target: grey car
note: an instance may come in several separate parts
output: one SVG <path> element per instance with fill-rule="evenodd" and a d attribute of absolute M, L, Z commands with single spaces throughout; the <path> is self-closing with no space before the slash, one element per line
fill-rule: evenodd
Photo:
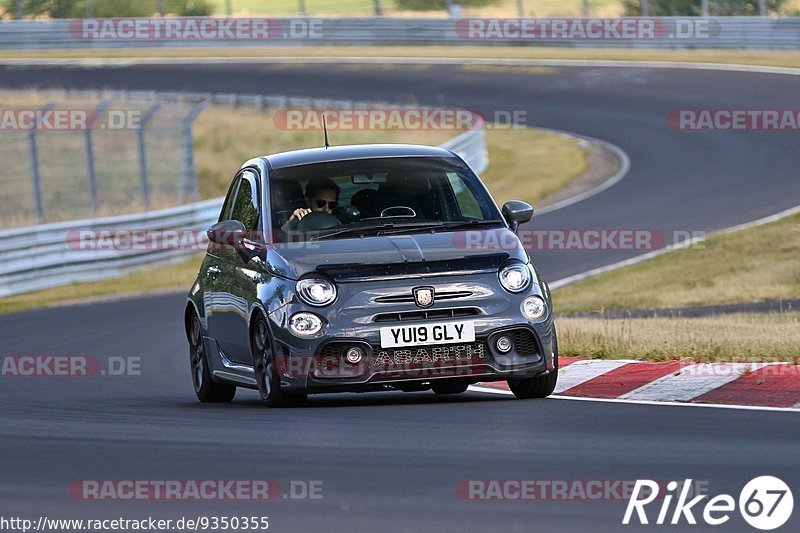
<path fill-rule="evenodd" d="M 209 248 L 189 295 L 184 317 L 195 393 L 202 402 L 232 401 L 237 387 L 256 389 L 269 406 L 301 405 L 311 393 L 432 390 L 437 394 L 458 394 L 477 382 L 506 381 L 517 398 L 542 398 L 554 392 L 558 373 L 558 352 L 550 292 L 515 234 L 518 226 L 531 220 L 534 208 L 521 201 L 509 201 L 500 210 L 479 178 L 457 154 L 441 148 L 411 145 L 360 145 L 292 151 L 253 159 L 243 165 L 229 188 L 218 222 L 208 230 Z"/>

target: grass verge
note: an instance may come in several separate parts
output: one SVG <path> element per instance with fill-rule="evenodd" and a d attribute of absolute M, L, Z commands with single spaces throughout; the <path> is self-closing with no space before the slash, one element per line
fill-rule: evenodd
<path fill-rule="evenodd" d="M 655 318 L 639 319 L 620 319 L 566 318 L 558 319 L 559 346 L 561 355 L 595 358 L 616 359 L 673 360 L 686 358 L 701 361 L 796 361 L 800 354 L 800 312 L 766 314 L 738 314 L 686 319 Z"/>
<path fill-rule="evenodd" d="M 554 306 L 560 314 L 619 309 L 661 308 L 740 303 L 775 299 L 800 297 L 800 215 L 795 215 L 766 225 L 710 237 L 698 248 L 675 251 L 641 263 L 603 274 L 553 292 Z M 800 356 L 800 312 L 762 314 L 733 314 L 702 318 L 658 318 L 636 319 L 558 318 L 560 348 L 564 354 L 596 358 L 677 359 L 683 358 L 718 359 L 757 358 L 789 360 Z"/>
<path fill-rule="evenodd" d="M 621 309 L 640 309 L 730 304 L 786 298 L 800 298 L 800 214 L 785 219 L 749 229 L 711 236 L 696 247 L 674 251 L 641 263 L 606 273 L 554 291 L 554 305 L 559 313 L 577 313 Z"/>
<path fill-rule="evenodd" d="M 188 49 L 167 48 L 142 50 L 127 49 L 3 51 L 3 58 L 16 59 L 122 58 L 126 59 L 149 58 L 221 58 L 225 59 L 238 58 L 305 57 L 316 58 L 363 57 L 479 58 L 506 59 L 557 60 L 663 61 L 753 65 L 787 67 L 800 67 L 800 52 L 782 51 L 700 50 L 663 50 L 600 48 L 592 49 L 557 47 L 519 46 L 363 46 L 307 46 L 284 47 L 243 47 Z"/>

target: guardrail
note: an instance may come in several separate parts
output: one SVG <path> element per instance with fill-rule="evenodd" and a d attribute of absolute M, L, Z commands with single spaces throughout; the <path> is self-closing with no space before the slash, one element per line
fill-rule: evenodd
<path fill-rule="evenodd" d="M 592 18 L 514 19 L 401 18 L 299 18 L 219 19 L 212 18 L 176 19 L 93 19 L 0 22 L 0 49 L 9 50 L 39 49 L 91 49 L 181 47 L 341 45 L 486 45 L 509 44 L 576 47 L 771 49 L 800 50 L 800 17 L 775 18 L 763 17 L 682 17 L 606 19 Z M 627 34 L 624 25 L 630 25 L 634 33 Z M 228 21 L 233 21 L 241 21 L 242 27 Z M 206 33 L 203 23 L 210 24 Z"/>
<path fill-rule="evenodd" d="M 113 278 L 154 263 L 166 263 L 179 260 L 195 252 L 197 248 L 163 247 L 156 249 L 122 249 L 100 245 L 86 248 L 80 243 L 87 231 L 95 241 L 99 231 L 106 231 L 110 234 L 129 231 L 154 231 L 175 230 L 202 231 L 217 221 L 223 198 L 217 198 L 183 206 L 138 214 L 79 220 L 0 231 L 0 297 L 75 283 Z M 168 93 L 136 93 L 102 92 L 106 96 L 137 98 L 155 98 L 166 101 L 210 102 L 240 106 L 247 105 L 257 108 L 276 106 L 312 107 L 322 109 L 353 107 L 368 108 L 374 105 L 340 101 L 304 98 L 288 98 L 284 96 L 190 94 Z M 489 164 L 482 120 L 471 129 L 441 145 L 460 155 L 478 173 L 482 173 Z"/>

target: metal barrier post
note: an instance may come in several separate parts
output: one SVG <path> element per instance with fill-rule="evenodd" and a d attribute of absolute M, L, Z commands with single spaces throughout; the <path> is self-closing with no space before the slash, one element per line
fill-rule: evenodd
<path fill-rule="evenodd" d="M 95 109 L 92 117 L 91 123 L 87 123 L 85 133 L 85 139 L 87 158 L 87 166 L 92 212 L 96 214 L 99 202 L 98 202 L 97 179 L 95 166 L 94 147 L 93 148 L 92 132 L 93 124 L 99 123 L 99 118 L 102 113 L 110 104 L 112 100 L 105 100 L 98 105 Z"/>
<path fill-rule="evenodd" d="M 36 133 L 38 127 L 38 123 L 29 133 L 29 151 L 30 155 L 33 184 L 34 201 L 35 205 L 37 219 L 40 223 L 44 223 L 44 211 L 42 198 L 41 179 L 39 168 L 38 148 L 37 144 Z M 55 106 L 55 103 L 49 103 L 41 109 L 43 113 Z"/>
<path fill-rule="evenodd" d="M 185 194 L 188 189 L 190 199 L 196 199 L 198 195 L 196 170 L 194 164 L 192 134 L 192 124 L 207 105 L 208 101 L 204 101 L 195 105 L 191 111 L 182 122 L 183 136 L 183 156 L 182 160 L 180 181 L 178 194 L 180 203 L 185 201 Z"/>
<path fill-rule="evenodd" d="M 161 103 L 154 103 L 148 110 L 141 119 L 140 126 L 137 132 L 141 190 L 143 203 L 147 209 L 150 205 L 149 185 L 145 139 L 145 129 L 161 106 Z"/>

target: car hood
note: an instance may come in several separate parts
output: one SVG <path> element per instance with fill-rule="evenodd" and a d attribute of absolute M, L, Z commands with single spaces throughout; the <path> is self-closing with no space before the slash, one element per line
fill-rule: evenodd
<path fill-rule="evenodd" d="M 278 275 L 292 279 L 297 279 L 311 272 L 320 272 L 340 282 L 396 278 L 425 275 L 458 275 L 498 269 L 503 262 L 513 258 L 527 263 L 528 257 L 515 234 L 505 227 L 491 229 L 349 238 L 295 243 L 274 244 L 268 248 L 267 261 L 271 270 Z"/>

